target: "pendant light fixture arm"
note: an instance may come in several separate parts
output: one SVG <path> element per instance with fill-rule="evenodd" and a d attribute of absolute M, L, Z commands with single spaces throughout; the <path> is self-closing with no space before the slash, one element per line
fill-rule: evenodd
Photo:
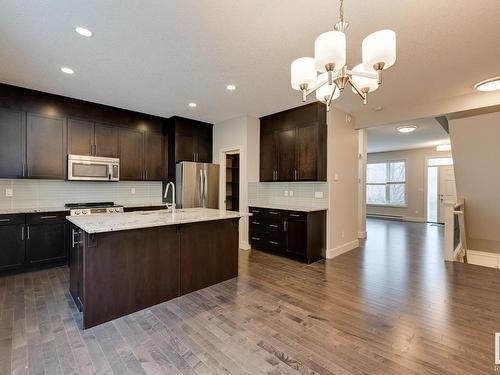
<path fill-rule="evenodd" d="M 366 104 L 367 100 L 367 92 L 363 92 L 351 79 L 349 79 L 349 83 L 353 88 L 358 95 L 363 99 L 363 103 Z"/>

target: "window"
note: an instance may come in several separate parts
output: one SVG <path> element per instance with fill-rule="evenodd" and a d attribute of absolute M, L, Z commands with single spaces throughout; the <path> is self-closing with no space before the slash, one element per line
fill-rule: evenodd
<path fill-rule="evenodd" d="M 453 165 L 453 159 L 450 157 L 442 157 L 438 158 L 432 158 L 428 159 L 428 166 L 448 166 Z"/>
<path fill-rule="evenodd" d="M 367 164 L 367 204 L 377 205 L 406 206 L 406 160 L 396 160 L 394 161 L 380 162 Z"/>

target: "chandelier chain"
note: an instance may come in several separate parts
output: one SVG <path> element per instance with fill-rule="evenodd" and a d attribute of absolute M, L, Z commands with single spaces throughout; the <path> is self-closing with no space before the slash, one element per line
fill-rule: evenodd
<path fill-rule="evenodd" d="M 343 0 L 340 0 L 340 21 L 343 22 L 344 20 L 344 7 Z"/>

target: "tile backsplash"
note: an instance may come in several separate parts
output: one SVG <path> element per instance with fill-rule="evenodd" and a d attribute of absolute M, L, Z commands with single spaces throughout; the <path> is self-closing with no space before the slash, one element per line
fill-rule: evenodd
<path fill-rule="evenodd" d="M 258 182 L 249 184 L 248 194 L 249 206 L 259 206 L 274 205 L 292 208 L 296 207 L 311 208 L 324 208 L 328 207 L 328 183 L 303 183 L 293 182 L 289 183 L 271 182 Z M 317 193 L 322 198 L 315 198 Z M 293 196 L 289 195 L 291 191 Z"/>
<path fill-rule="evenodd" d="M 63 207 L 65 203 L 114 201 L 119 204 L 157 204 L 162 202 L 162 182 L 91 182 L 44 180 L 20 180 L 0 179 L 0 209 L 59 207 Z M 6 189 L 12 189 L 12 197 L 6 196 Z"/>

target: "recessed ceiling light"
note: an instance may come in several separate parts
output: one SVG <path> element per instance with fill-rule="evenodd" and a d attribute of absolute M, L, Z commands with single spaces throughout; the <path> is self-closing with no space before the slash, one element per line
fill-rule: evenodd
<path fill-rule="evenodd" d="M 486 92 L 500 90 L 500 77 L 495 77 L 480 82 L 475 85 L 473 87 L 479 91 L 484 91 Z"/>
<path fill-rule="evenodd" d="M 74 70 L 68 67 L 61 67 L 61 71 L 66 74 L 73 75 L 75 73 Z"/>
<path fill-rule="evenodd" d="M 381 106 L 376 106 L 378 107 L 374 107 L 373 110 L 377 112 L 380 111 L 384 110 L 383 109 L 383 107 Z"/>
<path fill-rule="evenodd" d="M 416 130 L 417 128 L 417 126 L 413 125 L 407 125 L 403 126 L 400 126 L 396 128 L 398 132 L 403 133 L 410 133 Z"/>
<path fill-rule="evenodd" d="M 193 108 L 197 107 L 197 104 L 193 102 L 191 102 L 187 105 L 189 105 L 189 107 Z"/>
<path fill-rule="evenodd" d="M 75 28 L 75 32 L 76 32 L 82 36 L 87 37 L 91 37 L 93 36 L 93 32 L 86 28 L 78 26 L 78 27 Z"/>
<path fill-rule="evenodd" d="M 226 86 L 227 90 L 232 91 L 236 90 L 236 86 L 232 84 L 230 84 Z"/>

